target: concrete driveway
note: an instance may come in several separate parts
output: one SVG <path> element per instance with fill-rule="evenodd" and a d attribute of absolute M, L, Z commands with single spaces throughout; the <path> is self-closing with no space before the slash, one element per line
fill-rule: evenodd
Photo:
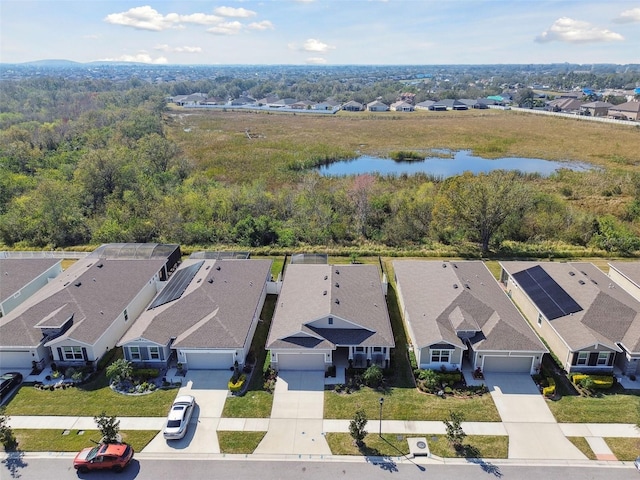
<path fill-rule="evenodd" d="M 307 454 L 330 455 L 330 450 L 323 433 L 324 379 L 324 371 L 280 371 L 274 393 L 272 410 L 267 433 L 256 449 L 254 453 L 259 454 Z"/>
<path fill-rule="evenodd" d="M 196 400 L 196 408 L 193 413 L 187 433 L 183 439 L 167 441 L 163 437 L 161 432 L 143 449 L 143 453 L 161 453 L 181 451 L 191 453 L 221 453 L 216 432 L 228 393 L 227 383 L 231 375 L 229 371 L 207 370 L 191 370 L 186 373 L 183 383 L 176 396 L 181 395 L 193 395 Z"/>
<path fill-rule="evenodd" d="M 576 459 L 585 460 L 586 458 L 565 436 L 556 421 L 530 375 L 522 374 L 507 374 L 485 373 L 485 380 L 509 437 L 508 459 Z"/>

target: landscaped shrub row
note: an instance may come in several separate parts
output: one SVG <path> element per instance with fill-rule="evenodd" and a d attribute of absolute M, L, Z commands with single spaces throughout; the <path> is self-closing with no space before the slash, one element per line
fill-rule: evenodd
<path fill-rule="evenodd" d="M 547 382 L 548 386 L 543 387 L 543 395 L 546 397 L 552 397 L 555 395 L 556 387 L 555 380 L 551 377 L 547 377 Z"/>
<path fill-rule="evenodd" d="M 231 392 L 234 393 L 241 391 L 243 386 L 246 379 L 246 375 L 243 373 L 238 376 L 234 374 L 231 378 L 228 383 L 228 387 Z"/>
<path fill-rule="evenodd" d="M 461 372 L 457 371 L 453 372 L 415 369 L 414 374 L 416 378 L 416 384 L 419 390 L 426 393 L 436 394 L 440 396 L 448 395 L 465 396 L 471 396 L 477 394 L 481 395 L 487 392 L 487 388 L 484 384 L 479 386 L 469 386 L 467 385 Z"/>
<path fill-rule="evenodd" d="M 591 389 L 600 389 L 604 390 L 609 389 L 613 386 L 614 380 L 613 375 L 599 375 L 577 374 L 573 374 L 571 379 L 574 385 L 578 385 L 584 388 Z"/>
<path fill-rule="evenodd" d="M 154 379 L 158 377 L 160 373 L 158 369 L 150 368 L 144 369 L 133 369 L 132 373 L 132 377 L 137 379 L 141 381 L 147 381 L 151 379 Z"/>

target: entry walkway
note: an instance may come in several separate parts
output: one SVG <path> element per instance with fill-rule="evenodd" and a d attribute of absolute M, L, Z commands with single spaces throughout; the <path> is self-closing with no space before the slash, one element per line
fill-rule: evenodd
<path fill-rule="evenodd" d="M 574 445 L 565 436 L 530 376 L 525 374 L 509 374 L 485 373 L 485 382 L 491 394 L 504 426 L 509 436 L 509 448 L 508 459 L 587 460 L 586 456 Z"/>
<path fill-rule="evenodd" d="M 323 430 L 324 382 L 324 371 L 280 371 L 275 387 L 271 417 L 269 421 L 267 433 L 256 449 L 254 453 L 259 454 L 308 454 L 331 455 Z"/>

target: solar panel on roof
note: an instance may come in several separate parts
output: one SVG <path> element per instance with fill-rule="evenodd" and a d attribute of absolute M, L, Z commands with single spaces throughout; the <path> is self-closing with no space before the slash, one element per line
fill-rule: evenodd
<path fill-rule="evenodd" d="M 535 266 L 528 269 L 515 273 L 513 277 L 536 305 L 540 309 L 547 319 L 552 320 L 567 315 L 581 311 L 582 307 L 554 280 L 548 274 L 541 266 Z"/>
<path fill-rule="evenodd" d="M 204 263 L 204 261 L 200 261 L 182 269 L 177 270 L 170 279 L 165 287 L 148 308 L 148 311 L 152 309 L 170 302 L 179 299 Z"/>

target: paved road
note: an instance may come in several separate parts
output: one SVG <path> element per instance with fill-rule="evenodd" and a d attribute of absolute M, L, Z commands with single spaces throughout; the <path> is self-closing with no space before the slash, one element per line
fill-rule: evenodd
<path fill-rule="evenodd" d="M 609 466 L 598 466 L 591 463 L 587 466 L 568 466 L 562 463 L 556 464 L 471 464 L 459 460 L 454 463 L 417 465 L 405 460 L 401 462 L 391 460 L 383 462 L 373 460 L 352 462 L 330 461 L 303 462 L 299 461 L 250 461 L 238 459 L 227 461 L 187 458 L 180 460 L 162 460 L 158 458 L 140 456 L 121 474 L 115 475 L 109 472 L 94 472 L 84 475 L 78 475 L 71 466 L 73 456 L 54 456 L 48 457 L 27 455 L 20 460 L 0 465 L 0 480 L 13 479 L 30 480 L 53 479 L 60 480 L 84 478 L 92 480 L 99 480 L 116 477 L 120 480 L 154 480 L 170 478 L 183 480 L 259 478 L 265 480 L 294 480 L 365 479 L 372 480 L 392 478 L 407 480 L 442 479 L 473 480 L 482 479 L 525 480 L 554 479 L 571 480 L 637 480 L 640 475 L 630 464 L 621 466 L 617 462 Z"/>

